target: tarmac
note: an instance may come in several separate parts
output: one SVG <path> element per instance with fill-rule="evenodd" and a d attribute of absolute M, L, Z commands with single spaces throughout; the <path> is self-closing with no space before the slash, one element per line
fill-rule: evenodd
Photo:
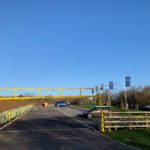
<path fill-rule="evenodd" d="M 62 113 L 55 108 L 45 107 L 34 107 L 32 110 L 16 120 L 11 124 L 0 131 L 0 150 L 137 150 L 136 148 L 132 147 L 119 143 L 107 138 L 83 124 Z"/>

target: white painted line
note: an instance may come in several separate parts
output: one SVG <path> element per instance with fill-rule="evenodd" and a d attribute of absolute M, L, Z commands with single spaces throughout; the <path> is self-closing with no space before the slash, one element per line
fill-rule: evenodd
<path fill-rule="evenodd" d="M 12 130 L 8 131 L 10 130 L 4 131 L 0 131 L 0 133 L 14 133 L 21 132 L 19 133 L 24 132 L 46 132 L 59 131 L 72 131 L 76 130 L 74 131 L 79 130 L 86 130 L 89 128 L 71 128 L 69 129 L 47 129 L 43 130 L 45 129 L 41 130 Z"/>
<path fill-rule="evenodd" d="M 18 119 L 20 118 L 27 113 L 32 110 L 33 107 L 31 108 L 27 111 L 23 113 L 19 116 L 15 118 L 15 119 L 1 127 L 0 130 L 0 131 L 8 126 Z"/>
<path fill-rule="evenodd" d="M 85 124 L 82 122 L 76 119 L 75 119 L 64 112 L 57 108 L 54 108 L 57 110 L 70 118 L 74 120 L 74 121 L 79 123 L 87 127 L 87 128 L 91 128 L 89 125 Z"/>

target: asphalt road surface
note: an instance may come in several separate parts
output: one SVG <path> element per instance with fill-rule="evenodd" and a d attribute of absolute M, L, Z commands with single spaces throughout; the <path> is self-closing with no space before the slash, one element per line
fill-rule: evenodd
<path fill-rule="evenodd" d="M 0 150 L 134 150 L 135 148 L 120 144 L 104 137 L 96 132 L 95 132 L 86 126 L 77 122 L 71 118 L 65 115 L 56 109 L 54 108 L 34 107 L 31 111 L 24 115 L 20 118 L 15 121 L 10 125 L 0 131 Z"/>

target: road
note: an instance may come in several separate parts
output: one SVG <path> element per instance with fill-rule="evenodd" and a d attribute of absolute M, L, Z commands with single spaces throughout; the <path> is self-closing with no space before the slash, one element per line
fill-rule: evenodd
<path fill-rule="evenodd" d="M 65 115 L 59 111 L 55 108 L 34 107 L 32 110 L 15 121 L 10 125 L 0 131 L 0 150 L 132 150 L 136 149 L 113 141 L 95 132 L 86 126 L 80 123 Z"/>

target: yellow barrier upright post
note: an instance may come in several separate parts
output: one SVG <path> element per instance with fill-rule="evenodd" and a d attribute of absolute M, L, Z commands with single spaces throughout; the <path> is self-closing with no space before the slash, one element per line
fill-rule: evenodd
<path fill-rule="evenodd" d="M 82 96 L 82 89 L 80 89 L 80 96 Z"/>
<path fill-rule="evenodd" d="M 11 112 L 8 112 L 8 120 L 10 123 L 11 119 Z"/>
<path fill-rule="evenodd" d="M 62 96 L 62 88 L 59 88 L 59 96 Z"/>
<path fill-rule="evenodd" d="M 40 89 L 36 90 L 38 91 L 38 97 L 42 96 L 41 95 L 41 90 Z"/>
<path fill-rule="evenodd" d="M 16 98 L 17 97 L 16 90 L 15 88 L 14 90 L 14 97 Z"/>
<path fill-rule="evenodd" d="M 104 112 L 101 111 L 100 113 L 101 121 L 100 131 L 104 133 L 105 132 L 104 123 Z"/>

